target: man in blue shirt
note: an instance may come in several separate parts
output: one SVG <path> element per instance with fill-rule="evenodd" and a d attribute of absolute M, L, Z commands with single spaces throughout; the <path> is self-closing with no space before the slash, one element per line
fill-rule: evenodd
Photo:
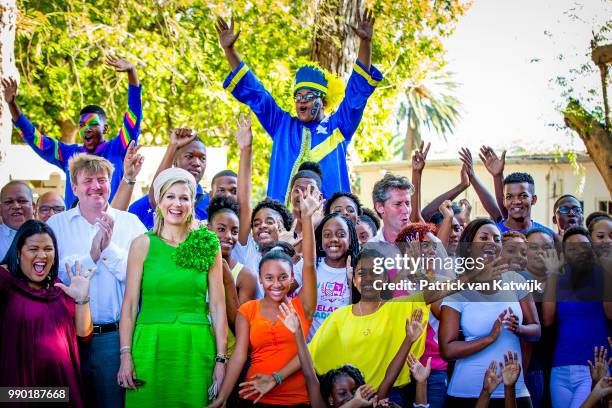
<path fill-rule="evenodd" d="M 71 207 L 76 198 L 72 190 L 69 173 L 68 162 L 73 155 L 81 153 L 87 153 L 96 155 L 106 158 L 115 167 L 110 184 L 111 189 L 109 201 L 111 201 L 123 177 L 123 161 L 129 144 L 131 140 L 137 141 L 140 134 L 140 127 L 142 119 L 142 113 L 141 88 L 134 64 L 126 60 L 108 57 L 105 62 L 120 72 L 127 72 L 129 84 L 128 91 L 128 108 L 123 117 L 123 124 L 116 137 L 106 142 L 104 136 L 109 130 L 105 111 L 97 105 L 89 105 L 81 109 L 79 121 L 79 134 L 83 140 L 83 144 L 67 144 L 47 136 L 38 130 L 22 113 L 16 103 L 16 97 L 18 88 L 17 83 L 14 79 L 3 79 L 4 97 L 9 107 L 14 125 L 19 129 L 22 139 L 44 160 L 62 169 L 66 175 L 65 194 L 65 201 L 67 209 Z"/>
<path fill-rule="evenodd" d="M 206 147 L 201 139 L 189 129 L 177 129 L 170 135 L 170 142 L 156 174 L 167 168 L 174 166 L 184 169 L 192 174 L 198 184 L 195 199 L 195 218 L 201 221 L 207 220 L 207 210 L 211 196 L 218 193 L 236 196 L 237 177 L 236 173 L 230 170 L 223 170 L 213 177 L 211 193 L 206 193 L 199 183 L 203 176 L 206 168 Z M 154 227 L 154 204 L 151 195 L 147 194 L 131 204 L 128 211 L 138 217 L 148 230 Z"/>
<path fill-rule="evenodd" d="M 240 58 L 234 46 L 239 34 L 235 34 L 233 21 L 229 25 L 219 17 L 216 26 L 220 41 L 232 71 L 222 85 L 239 101 L 249 106 L 273 141 L 267 195 L 271 198 L 284 202 L 288 201 L 287 192 L 289 182 L 301 164 L 307 160 L 320 163 L 324 175 L 322 193 L 327 199 L 336 191 L 350 191 L 350 186 L 346 161 L 347 147 L 359 124 L 368 99 L 382 78 L 382 74 L 371 64 L 371 42 L 374 21 L 371 11 L 366 10 L 362 20 L 360 17 L 355 31 L 360 38 L 358 57 L 346 87 L 345 95 L 335 112 L 329 116 L 325 116 L 325 109 L 332 110 L 341 97 L 341 81 L 315 65 L 306 65 L 297 70 L 293 92 L 297 117 L 281 109 L 271 95 Z"/>
<path fill-rule="evenodd" d="M 551 229 L 532 220 L 531 217 L 531 208 L 537 201 L 537 196 L 535 192 L 534 179 L 527 173 L 516 172 L 510 174 L 503 180 L 504 190 L 503 202 L 508 215 L 506 219 L 499 221 L 497 225 L 501 232 L 514 231 L 525 233 L 534 228 L 543 228 L 553 233 Z"/>

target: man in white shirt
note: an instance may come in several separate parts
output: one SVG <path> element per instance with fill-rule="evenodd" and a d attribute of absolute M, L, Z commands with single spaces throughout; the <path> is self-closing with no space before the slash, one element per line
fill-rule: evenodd
<path fill-rule="evenodd" d="M 9 248 L 18 229 L 27 221 L 33 219 L 34 210 L 33 199 L 33 194 L 31 189 L 24 181 L 14 180 L 6 184 L 0 191 L 0 212 L 3 222 L 0 226 L 0 263 L 4 258 Z"/>
<path fill-rule="evenodd" d="M 383 222 L 383 226 L 378 234 L 367 242 L 379 242 L 394 243 L 400 231 L 410 223 L 410 217 L 412 209 L 410 200 L 415 188 L 407 177 L 387 173 L 382 179 L 375 183 L 372 194 L 373 196 L 374 209 L 381 218 Z"/>
<path fill-rule="evenodd" d="M 118 385 L 116 378 L 120 363 L 118 324 L 125 286 L 128 253 L 132 240 L 146 231 L 145 227 L 135 215 L 111 208 L 108 202 L 113 166 L 109 161 L 99 156 L 82 154 L 71 157 L 69 166 L 72 189 L 78 200 L 78 205 L 74 208 L 51 217 L 47 222 L 54 231 L 57 239 L 60 262 L 59 275 L 64 282 L 68 280 L 65 268 L 66 261 L 72 266 L 77 259 L 87 273 L 94 273 L 90 286 L 90 306 L 94 328 L 92 343 L 80 347 L 82 376 L 85 382 L 92 381 L 95 392 L 95 402 L 98 407 L 120 407 L 124 405 L 122 390 Z"/>

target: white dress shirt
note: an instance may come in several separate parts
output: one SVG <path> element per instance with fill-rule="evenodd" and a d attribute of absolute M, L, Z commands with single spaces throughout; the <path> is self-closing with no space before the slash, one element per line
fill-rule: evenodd
<path fill-rule="evenodd" d="M 0 262 L 3 260 L 10 247 L 15 236 L 17 231 L 9 227 L 5 224 L 0 224 Z"/>
<path fill-rule="evenodd" d="M 125 285 L 128 253 L 132 240 L 147 231 L 145 227 L 135 215 L 108 207 L 106 211 L 108 215 L 114 219 L 114 226 L 110 244 L 100 255 L 98 262 L 94 262 L 90 255 L 91 243 L 99 228 L 98 224 L 91 224 L 81 215 L 79 205 L 74 208 L 53 216 L 46 223 L 53 229 L 58 243 L 59 259 L 59 277 L 64 283 L 69 284 L 67 273 L 65 266 L 66 262 L 72 267 L 77 259 L 82 266 L 84 271 L 95 272 L 90 284 L 89 296 L 92 319 L 95 324 L 113 323 L 119 320 Z"/>
<path fill-rule="evenodd" d="M 368 240 L 368 243 L 389 243 L 394 244 L 391 242 L 389 242 L 385 239 L 384 234 L 384 227 L 382 227 L 378 233 L 375 236 Z"/>

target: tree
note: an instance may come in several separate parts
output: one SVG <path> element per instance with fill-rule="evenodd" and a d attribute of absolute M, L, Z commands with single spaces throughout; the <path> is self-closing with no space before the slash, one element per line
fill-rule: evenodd
<path fill-rule="evenodd" d="M 15 0 L 0 0 L 0 77 L 12 75 L 16 75 L 15 61 L 13 52 L 16 26 L 17 10 Z M 10 139 L 10 134 L 12 126 L 10 113 L 5 113 L 8 111 L 6 104 L 0 102 L 0 185 L 4 185 L 8 180 L 8 170 L 4 164 Z"/>
<path fill-rule="evenodd" d="M 97 102 L 107 110 L 111 128 L 116 130 L 125 102 L 125 79 L 102 66 L 102 57 L 109 52 L 136 61 L 143 86 L 144 117 L 142 141 L 146 144 L 165 144 L 171 128 L 178 126 L 190 126 L 200 131 L 208 145 L 229 145 L 228 155 L 232 168 L 237 165 L 235 142 L 231 136 L 233 119 L 242 107 L 220 86 L 228 71 L 213 25 L 215 15 L 229 17 L 230 9 L 236 10 L 236 24 L 242 31 L 238 46 L 244 59 L 284 109 L 294 111 L 291 93 L 294 71 L 311 58 L 345 78 L 355 58 L 357 43 L 350 27 L 358 9 L 364 6 L 357 0 L 321 0 L 317 2 L 302 0 L 246 0 L 207 2 L 192 0 L 143 0 L 135 2 L 124 0 L 68 0 L 64 1 L 18 0 L 20 14 L 16 47 L 17 64 L 22 76 L 19 99 L 20 107 L 49 135 L 73 141 L 79 109 L 85 104 Z M 408 8 L 405 3 L 378 0 L 368 4 L 374 8 L 377 20 L 373 49 L 373 61 L 387 77 L 369 102 L 362 124 L 354 138 L 356 150 L 363 160 L 379 160 L 391 158 L 388 140 L 392 136 L 386 125 L 400 86 L 407 78 L 417 79 L 444 65 L 442 38 L 451 34 L 457 21 L 469 6 L 469 2 L 457 0 L 412 0 Z M 265 188 L 271 142 L 260 127 L 256 127 L 254 143 L 256 173 L 254 183 L 260 196 Z M 19 137 L 14 133 L 13 140 L 18 143 Z"/>
<path fill-rule="evenodd" d="M 435 77 L 423 83 L 405 85 L 405 96 L 401 102 L 398 113 L 398 121 L 405 121 L 407 125 L 405 135 L 399 146 L 401 150 L 403 160 L 411 160 L 413 150 L 421 143 L 422 129 L 427 128 L 434 131 L 446 141 L 446 136 L 453 132 L 456 122 L 461 117 L 459 110 L 461 105 L 459 101 L 452 93 L 459 85 L 444 75 Z"/>

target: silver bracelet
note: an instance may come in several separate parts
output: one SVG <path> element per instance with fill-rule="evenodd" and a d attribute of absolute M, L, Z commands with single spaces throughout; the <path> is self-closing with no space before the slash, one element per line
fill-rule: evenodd
<path fill-rule="evenodd" d="M 130 353 L 131 355 L 131 347 L 129 346 L 125 346 L 120 348 L 120 354 L 125 354 Z"/>
<path fill-rule="evenodd" d="M 83 299 L 79 300 L 75 299 L 74 302 L 75 304 L 79 305 L 83 305 L 88 304 L 90 300 L 89 296 L 88 296 Z"/>

